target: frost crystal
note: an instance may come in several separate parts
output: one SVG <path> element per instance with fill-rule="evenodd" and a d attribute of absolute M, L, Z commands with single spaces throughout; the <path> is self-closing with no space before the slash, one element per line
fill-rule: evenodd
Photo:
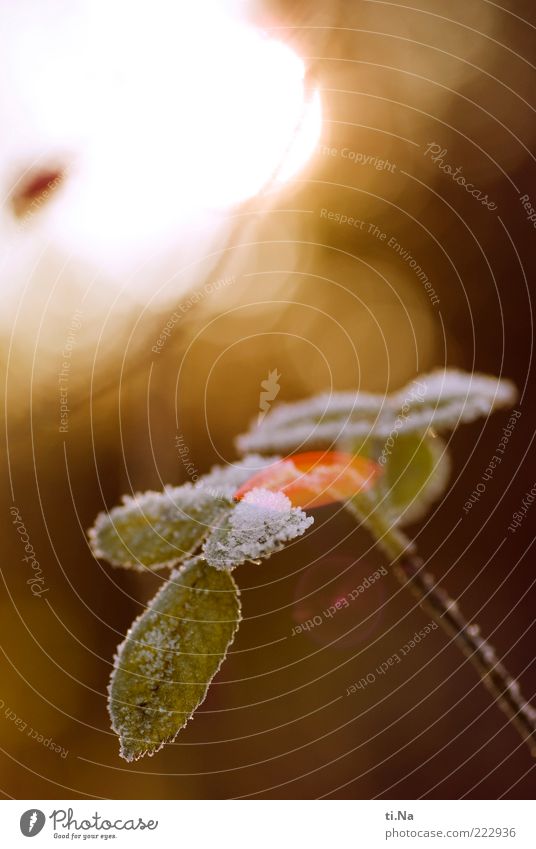
<path fill-rule="evenodd" d="M 203 553 L 208 563 L 220 569 L 231 569 L 247 561 L 258 562 L 282 548 L 285 543 L 303 534 L 314 521 L 312 517 L 308 517 L 301 508 L 293 508 L 289 499 L 282 493 L 257 488 L 246 494 L 242 500 L 229 515 L 220 529 L 212 533 L 205 543 Z"/>
<path fill-rule="evenodd" d="M 269 514 L 276 513 L 288 514 L 292 506 L 288 497 L 283 492 L 275 492 L 257 487 L 246 494 L 242 500 L 242 510 L 238 509 L 238 519 L 236 509 L 233 518 L 233 525 L 238 528 L 247 526 L 252 520 L 258 523 L 261 519 L 261 511 L 266 510 Z"/>
<path fill-rule="evenodd" d="M 169 580 L 163 585 L 142 615 L 135 620 L 124 641 L 118 648 L 109 689 L 109 709 L 114 730 L 120 737 L 122 755 L 128 762 L 158 751 L 164 743 L 173 739 L 205 697 L 209 684 L 217 672 L 236 633 L 240 619 L 239 592 L 230 574 L 212 569 L 199 556 L 172 573 Z"/>
<path fill-rule="evenodd" d="M 187 484 L 177 487 L 166 486 L 163 492 L 149 492 L 123 497 L 123 504 L 114 508 L 108 513 L 100 513 L 89 535 L 94 556 L 105 558 L 115 565 L 142 569 L 146 567 L 161 568 L 183 560 L 197 549 L 212 529 L 220 524 L 222 517 L 233 507 L 230 498 L 217 500 L 210 491 Z"/>
<path fill-rule="evenodd" d="M 509 406 L 515 401 L 516 391 L 511 382 L 479 374 L 446 369 L 421 376 L 390 396 L 345 392 L 320 395 L 308 400 L 279 406 L 269 413 L 259 426 L 254 425 L 248 433 L 238 438 L 237 444 L 240 451 L 281 452 L 293 452 L 313 448 L 329 448 L 371 438 L 387 439 L 395 432 L 424 434 L 432 426 L 437 432 L 453 430 L 457 425 L 487 416 L 495 409 Z"/>
<path fill-rule="evenodd" d="M 242 459 L 227 466 L 215 466 L 195 484 L 195 489 L 212 492 L 213 497 L 232 498 L 236 490 L 251 477 L 274 462 L 278 457 L 268 457 L 255 454 L 249 454 Z"/>

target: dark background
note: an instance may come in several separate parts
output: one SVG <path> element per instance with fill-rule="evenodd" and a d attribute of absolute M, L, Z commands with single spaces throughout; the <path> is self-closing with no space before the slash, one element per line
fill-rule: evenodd
<path fill-rule="evenodd" d="M 529 698 L 535 694 L 533 509 L 514 536 L 506 528 L 535 479 L 533 456 L 532 303 L 535 232 L 519 201 L 527 193 L 536 207 L 534 7 L 530 2 L 509 2 L 504 10 L 482 0 L 431 0 L 406 8 L 388 3 L 275 3 L 262 9 L 263 22 L 300 50 L 323 97 L 323 144 L 340 152 L 332 158 L 319 149 L 306 169 L 277 196 L 247 204 L 224 255 L 193 287 L 232 273 L 237 281 L 187 311 L 159 356 L 150 351 L 162 327 L 187 294 L 157 313 L 141 310 L 120 319 L 96 318 L 74 352 L 69 434 L 59 434 L 57 372 L 72 310 L 66 308 L 59 334 L 43 347 L 30 321 L 6 360 L 6 439 L 3 498 L 2 699 L 24 722 L 69 751 L 65 759 L 21 733 L 1 712 L 2 789 L 7 798 L 221 798 L 249 795 L 267 798 L 532 798 L 535 762 L 459 652 L 436 630 L 401 665 L 360 693 L 346 697 L 346 689 L 396 651 L 429 621 L 408 593 L 387 576 L 349 612 L 306 635 L 290 636 L 295 623 L 324 609 L 333 595 L 356 585 L 383 562 L 365 535 L 335 508 L 322 508 L 307 536 L 261 567 L 243 566 L 234 574 L 242 590 L 244 620 L 233 648 L 202 707 L 181 735 L 154 758 L 129 765 L 120 760 L 106 710 L 106 689 L 116 645 L 159 585 L 159 578 L 117 571 L 91 557 L 84 534 L 99 511 L 116 503 L 122 494 L 189 480 L 174 443 L 181 432 L 198 471 L 237 458 L 232 439 L 257 415 L 261 382 L 274 367 L 281 373 L 281 400 L 294 400 L 325 389 L 391 390 L 434 366 L 450 365 L 509 377 L 519 386 L 521 415 L 502 463 L 477 505 L 466 516 L 462 507 L 480 480 L 510 415 L 507 411 L 465 427 L 451 437 L 453 471 L 447 495 L 424 522 L 412 528 L 422 554 L 468 616 L 477 620 Z M 439 299 L 435 307 L 407 263 L 370 234 L 320 218 L 323 208 L 355 216 L 394 236 L 426 272 Z M 12 502 L 20 509 L 50 589 L 40 600 L 27 591 L 20 542 L 9 520 Z M 423 151 L 432 141 L 448 151 L 444 158 L 498 204 L 491 212 L 443 174 Z M 344 147 L 394 163 L 394 171 L 354 164 L 339 154 Z"/>

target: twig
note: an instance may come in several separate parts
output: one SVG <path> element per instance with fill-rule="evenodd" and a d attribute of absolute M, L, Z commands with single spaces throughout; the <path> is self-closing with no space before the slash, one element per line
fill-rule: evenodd
<path fill-rule="evenodd" d="M 438 586 L 435 577 L 424 569 L 422 559 L 417 555 L 414 543 L 388 521 L 372 498 L 360 495 L 347 504 L 348 508 L 367 528 L 392 561 L 393 569 L 400 582 L 408 587 L 419 600 L 420 605 L 454 640 L 478 671 L 482 681 L 529 747 L 532 755 L 536 757 L 536 710 L 522 695 L 519 684 L 509 673 L 488 641 L 481 636 L 479 626 L 467 622 L 456 601 L 442 588 Z"/>
<path fill-rule="evenodd" d="M 536 710 L 524 699 L 519 685 L 498 658 L 494 649 L 485 638 L 481 637 L 479 625 L 467 623 L 456 601 L 451 598 L 446 591 L 437 585 L 434 576 L 424 570 L 422 560 L 414 555 L 407 555 L 400 558 L 393 564 L 395 573 L 402 584 L 406 584 L 420 601 L 420 606 L 431 615 L 447 634 L 454 637 L 455 641 L 478 671 L 484 684 L 494 697 L 498 705 L 508 717 L 528 745 L 532 755 L 536 757 Z"/>

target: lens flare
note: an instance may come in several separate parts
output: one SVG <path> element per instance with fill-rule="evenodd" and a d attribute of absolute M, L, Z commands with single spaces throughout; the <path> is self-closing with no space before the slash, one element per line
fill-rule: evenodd
<path fill-rule="evenodd" d="M 205 248 L 205 239 L 218 231 L 222 217 L 239 204 L 265 190 L 276 190 L 305 164 L 316 146 L 321 126 L 320 95 L 306 86 L 304 62 L 287 46 L 241 19 L 239 11 L 228 4 L 157 1 L 151 4 L 117 2 L 102 9 L 100 2 L 90 9 L 86 42 L 94 43 L 99 54 L 88 81 L 87 54 L 79 67 L 75 61 L 60 89 L 56 84 L 47 120 L 60 113 L 58 125 L 65 129 L 65 113 L 73 114 L 73 138 L 66 132 L 55 146 L 73 150 L 67 179 L 46 217 L 51 239 L 90 260 L 121 271 L 128 255 L 135 264 L 160 254 L 179 240 Z M 51 89 L 45 86 L 44 100 L 51 99 Z"/>

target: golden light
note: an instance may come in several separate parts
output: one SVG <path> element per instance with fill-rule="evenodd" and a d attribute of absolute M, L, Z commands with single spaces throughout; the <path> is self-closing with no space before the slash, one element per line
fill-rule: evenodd
<path fill-rule="evenodd" d="M 111 4 L 93 0 L 76 4 L 56 34 L 49 22 L 50 39 L 37 31 L 30 45 L 43 60 L 35 108 L 30 104 L 29 136 L 37 143 L 19 146 L 29 162 L 64 161 L 66 174 L 53 200 L 31 225 L 53 246 L 114 276 L 127 274 L 184 244 L 184 265 L 222 233 L 228 211 L 264 189 L 273 189 L 299 172 L 313 151 L 320 135 L 321 111 L 319 93 L 306 90 L 304 62 L 288 47 L 247 22 L 242 4 L 157 0 L 153 3 L 117 1 Z M 55 58 L 54 39 L 60 37 L 69 41 L 69 74 Z"/>

